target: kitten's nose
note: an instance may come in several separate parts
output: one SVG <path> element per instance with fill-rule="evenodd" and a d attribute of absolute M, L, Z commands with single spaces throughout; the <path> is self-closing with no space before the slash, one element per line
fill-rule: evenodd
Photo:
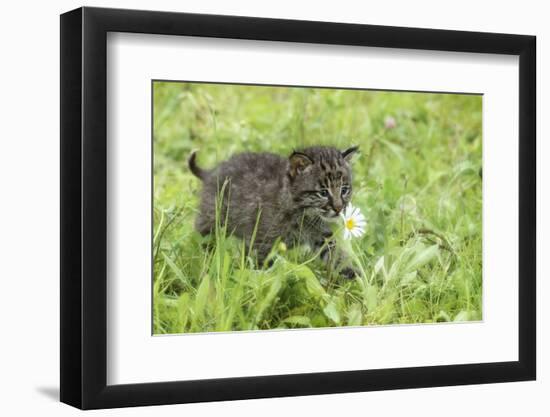
<path fill-rule="evenodd" d="M 334 205 L 333 207 L 335 212 L 337 213 L 335 214 L 339 214 L 341 211 L 343 207 L 342 205 Z"/>

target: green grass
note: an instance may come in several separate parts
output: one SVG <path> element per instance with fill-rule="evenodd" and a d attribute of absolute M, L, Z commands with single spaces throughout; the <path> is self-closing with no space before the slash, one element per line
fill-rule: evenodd
<path fill-rule="evenodd" d="M 154 87 L 154 287 L 154 334 L 315 327 L 374 325 L 480 320 L 482 316 L 482 185 L 481 181 L 482 131 L 481 96 L 241 86 L 155 82 Z M 354 144 L 360 145 L 361 155 L 354 160 L 354 204 L 360 208 L 368 220 L 366 235 L 349 243 L 349 249 L 363 276 L 353 281 L 341 281 L 329 275 L 313 254 L 301 249 L 288 250 L 280 245 L 275 246 L 272 255 L 275 262 L 271 269 L 259 270 L 245 251 L 242 242 L 230 236 L 220 226 L 213 237 L 203 238 L 193 230 L 201 184 L 188 170 L 186 160 L 192 149 L 199 149 L 200 166 L 212 167 L 233 154 L 243 151 L 268 151 L 287 156 L 294 148 L 324 144 L 345 148 Z M 395 127 L 387 129 L 385 122 L 389 116 L 396 121 Z"/>

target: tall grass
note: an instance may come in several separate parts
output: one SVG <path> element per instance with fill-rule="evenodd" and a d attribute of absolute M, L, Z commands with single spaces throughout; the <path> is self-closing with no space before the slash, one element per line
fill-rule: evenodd
<path fill-rule="evenodd" d="M 154 334 L 172 333 L 440 322 L 481 320 L 482 278 L 481 97 L 460 95 L 241 86 L 156 82 L 154 86 L 154 315 Z M 199 164 L 210 167 L 240 151 L 266 151 L 288 155 L 293 149 L 314 144 L 328 144 L 342 148 L 359 144 L 363 153 L 354 162 L 354 205 L 359 206 L 368 219 L 366 236 L 346 243 L 362 276 L 354 281 L 342 281 L 328 272 L 314 254 L 302 248 L 289 249 L 276 243 L 270 256 L 274 264 L 269 268 L 259 268 L 241 240 L 230 237 L 220 220 L 213 236 L 202 237 L 193 230 L 201 184 L 187 169 L 186 160 L 192 149 L 199 149 Z"/>

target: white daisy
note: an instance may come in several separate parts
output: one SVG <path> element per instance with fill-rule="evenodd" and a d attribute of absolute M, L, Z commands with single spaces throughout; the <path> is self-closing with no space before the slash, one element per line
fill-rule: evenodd
<path fill-rule="evenodd" d="M 348 240 L 354 237 L 358 237 L 362 236 L 365 232 L 366 221 L 364 216 L 357 207 L 353 207 L 350 203 L 346 208 L 341 214 L 344 224 L 344 239 Z"/>

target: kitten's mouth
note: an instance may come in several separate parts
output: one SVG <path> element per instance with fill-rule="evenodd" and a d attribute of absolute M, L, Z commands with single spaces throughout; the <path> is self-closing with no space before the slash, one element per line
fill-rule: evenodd
<path fill-rule="evenodd" d="M 339 218 L 339 214 L 331 210 L 330 212 L 326 213 L 322 213 L 321 216 L 324 220 L 331 222 L 336 222 Z"/>

